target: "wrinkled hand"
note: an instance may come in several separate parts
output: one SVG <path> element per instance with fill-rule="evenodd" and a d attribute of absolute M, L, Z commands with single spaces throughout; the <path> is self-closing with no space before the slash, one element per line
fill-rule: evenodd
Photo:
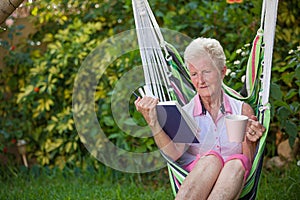
<path fill-rule="evenodd" d="M 156 128 L 154 127 L 158 125 L 157 120 L 156 106 L 159 100 L 160 99 L 156 98 L 146 96 L 142 98 L 138 97 L 135 102 L 134 101 L 137 111 L 138 111 L 142 114 L 145 119 L 147 123 L 151 128 Z"/>
<path fill-rule="evenodd" d="M 246 131 L 246 136 L 249 141 L 253 142 L 257 142 L 262 136 L 265 131 L 266 130 L 264 126 L 258 122 L 258 120 L 256 116 L 253 115 L 249 118 Z"/>

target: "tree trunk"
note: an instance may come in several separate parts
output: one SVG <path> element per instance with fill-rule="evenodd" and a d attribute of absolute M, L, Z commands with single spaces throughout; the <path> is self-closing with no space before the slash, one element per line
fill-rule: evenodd
<path fill-rule="evenodd" d="M 0 0 L 0 25 L 2 25 L 8 17 L 12 14 L 14 10 L 18 8 L 18 6 L 25 0 Z"/>

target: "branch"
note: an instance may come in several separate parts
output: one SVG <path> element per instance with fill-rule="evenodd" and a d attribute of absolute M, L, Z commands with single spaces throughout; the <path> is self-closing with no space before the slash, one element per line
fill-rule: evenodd
<path fill-rule="evenodd" d="M 4 23 L 7 18 L 12 14 L 14 10 L 16 10 L 18 7 L 24 0 L 0 0 L 0 25 Z"/>

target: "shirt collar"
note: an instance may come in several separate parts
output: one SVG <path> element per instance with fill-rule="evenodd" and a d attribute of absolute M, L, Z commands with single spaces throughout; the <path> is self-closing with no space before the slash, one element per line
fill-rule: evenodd
<path fill-rule="evenodd" d="M 198 95 L 196 95 L 194 99 L 194 107 L 193 114 L 194 118 L 196 116 L 204 115 L 206 114 L 206 110 L 202 102 L 201 101 L 200 96 Z M 230 104 L 229 97 L 229 96 L 222 91 L 223 95 L 223 106 L 224 104 L 225 113 L 229 113 L 232 114 L 232 108 Z"/>

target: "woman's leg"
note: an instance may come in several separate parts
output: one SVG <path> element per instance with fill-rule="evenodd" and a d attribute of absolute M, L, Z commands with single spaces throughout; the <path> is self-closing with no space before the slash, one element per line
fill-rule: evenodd
<path fill-rule="evenodd" d="M 191 200 L 198 199 L 196 200 L 204 199 L 202 200 L 207 199 L 207 198 L 211 191 L 216 181 L 223 166 L 223 162 L 220 158 L 215 155 L 210 154 L 201 158 L 195 165 L 193 169 L 185 179 L 178 192 L 175 199 L 178 200 Z"/>
<path fill-rule="evenodd" d="M 245 169 L 241 160 L 237 159 L 233 159 L 225 163 L 225 164 L 217 180 L 215 185 L 208 198 L 208 199 L 215 200 L 228 200 L 237 199 L 239 196 L 244 184 L 244 181 Z"/>

